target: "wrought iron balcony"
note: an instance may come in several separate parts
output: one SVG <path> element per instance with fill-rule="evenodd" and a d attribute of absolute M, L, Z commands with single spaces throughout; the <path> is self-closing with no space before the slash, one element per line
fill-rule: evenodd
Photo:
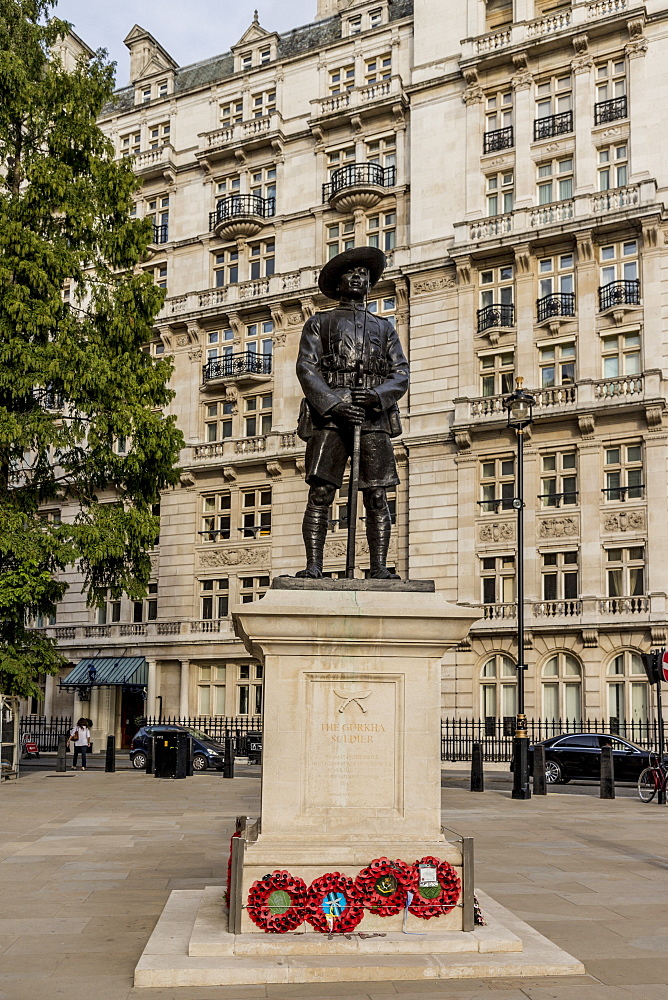
<path fill-rule="evenodd" d="M 481 508 L 481 513 L 498 513 L 500 509 L 503 510 L 509 510 L 513 509 L 513 497 L 504 497 L 487 500 L 477 501 L 477 505 Z"/>
<path fill-rule="evenodd" d="M 251 350 L 213 359 L 203 366 L 203 381 L 205 382 L 216 379 L 235 378 L 246 375 L 271 376 L 272 368 L 272 356 L 257 354 Z"/>
<path fill-rule="evenodd" d="M 252 236 L 261 230 L 265 219 L 275 216 L 276 206 L 274 197 L 266 198 L 253 194 L 235 194 L 224 198 L 219 201 L 214 212 L 209 213 L 209 229 L 226 238 L 236 238 L 240 236 Z"/>
<path fill-rule="evenodd" d="M 514 326 L 514 304 L 498 304 L 494 303 L 477 310 L 477 329 L 478 333 L 482 333 L 489 329 L 500 327 L 510 327 Z"/>
<path fill-rule="evenodd" d="M 168 224 L 162 224 L 158 225 L 154 224 L 153 229 L 153 244 L 163 244 L 168 242 Z"/>
<path fill-rule="evenodd" d="M 594 113 L 595 125 L 599 125 L 603 124 L 627 117 L 627 96 L 624 95 L 617 98 L 599 102 L 594 105 Z"/>
<path fill-rule="evenodd" d="M 622 486 L 610 488 L 605 488 L 601 489 L 607 500 L 624 502 L 627 498 L 632 499 L 643 499 L 644 484 L 637 484 L 632 486 Z"/>
<path fill-rule="evenodd" d="M 396 182 L 396 166 L 383 167 L 375 163 L 352 163 L 339 168 L 332 173 L 330 182 L 322 185 L 323 203 L 329 202 L 336 209 L 340 208 L 347 211 L 356 207 L 371 208 L 383 197 L 383 188 L 392 187 Z"/>
<path fill-rule="evenodd" d="M 554 293 L 536 300 L 537 318 L 538 323 L 553 317 L 575 317 L 575 297 L 574 293 Z"/>
<path fill-rule="evenodd" d="M 552 137 L 572 132 L 574 127 L 573 110 L 566 111 L 534 120 L 534 141 Z"/>
<path fill-rule="evenodd" d="M 628 279 L 611 282 L 598 288 L 599 304 L 599 310 L 604 311 L 615 306 L 622 305 L 640 305 L 640 279 Z"/>
<path fill-rule="evenodd" d="M 505 149 L 514 147 L 514 131 L 513 126 L 503 128 L 485 133 L 483 140 L 483 153 L 485 154 L 499 151 Z"/>
<path fill-rule="evenodd" d="M 538 495 L 537 499 L 545 501 L 542 505 L 545 508 L 555 507 L 558 508 L 562 505 L 577 505 L 578 491 L 571 492 L 551 493 Z"/>

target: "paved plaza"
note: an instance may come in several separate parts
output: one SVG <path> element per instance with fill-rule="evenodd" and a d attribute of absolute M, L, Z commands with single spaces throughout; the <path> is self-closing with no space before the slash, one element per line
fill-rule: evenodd
<path fill-rule="evenodd" d="M 132 973 L 171 890 L 224 883 L 229 839 L 236 814 L 257 815 L 260 785 L 258 773 L 244 767 L 233 782 L 211 772 L 182 781 L 158 780 L 137 771 L 56 773 L 37 769 L 0 788 L 0 1000 L 48 1000 L 79 997 L 94 1000 L 233 1000 L 341 997 L 347 1000 L 414 1000 L 425 996 L 485 1000 L 668 1000 L 668 809 L 627 797 L 603 802 L 594 794 L 555 794 L 525 802 L 511 801 L 509 785 L 474 794 L 454 786 L 443 790 L 443 824 L 476 839 L 476 884 L 586 965 L 587 976 L 565 978 L 403 983 L 257 986 L 221 988 L 134 989 Z"/>

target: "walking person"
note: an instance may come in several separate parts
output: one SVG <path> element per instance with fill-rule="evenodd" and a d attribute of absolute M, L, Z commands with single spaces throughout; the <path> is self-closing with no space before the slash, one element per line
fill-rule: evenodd
<path fill-rule="evenodd" d="M 73 741 L 74 751 L 73 770 L 77 770 L 77 763 L 79 754 L 81 754 L 82 764 L 82 770 L 86 770 L 86 755 L 90 745 L 90 731 L 88 727 L 90 720 L 83 717 L 78 720 L 76 725 L 71 731 L 67 742 Z"/>

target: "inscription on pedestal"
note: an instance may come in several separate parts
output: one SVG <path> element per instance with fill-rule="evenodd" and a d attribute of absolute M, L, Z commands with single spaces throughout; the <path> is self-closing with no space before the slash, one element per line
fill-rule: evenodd
<path fill-rule="evenodd" d="M 358 811 L 361 816 L 398 816 L 403 814 L 404 697 L 404 677 L 400 674 L 308 672 L 305 676 L 306 716 L 304 758 L 306 773 L 302 811 L 307 815 L 345 812 L 349 820 L 355 819 L 351 811 Z"/>

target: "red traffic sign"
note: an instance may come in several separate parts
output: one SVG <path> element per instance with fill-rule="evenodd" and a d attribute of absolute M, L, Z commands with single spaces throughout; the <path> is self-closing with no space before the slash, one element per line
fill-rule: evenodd
<path fill-rule="evenodd" d="M 663 681 L 668 682 L 668 650 L 664 650 L 660 661 L 661 677 Z"/>

